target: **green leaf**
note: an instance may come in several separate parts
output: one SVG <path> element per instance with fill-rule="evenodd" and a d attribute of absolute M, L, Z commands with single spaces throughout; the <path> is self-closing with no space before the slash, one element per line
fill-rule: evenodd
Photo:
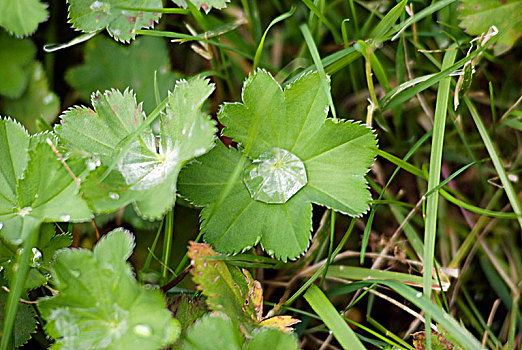
<path fill-rule="evenodd" d="M 45 327 L 48 335 L 57 340 L 52 349 L 74 349 L 85 348 L 108 349 L 158 349 L 166 346 L 178 338 L 180 330 L 179 322 L 171 317 L 162 295 L 156 290 L 146 289 L 138 284 L 134 277 L 130 265 L 126 263 L 134 246 L 134 238 L 129 232 L 122 229 L 116 229 L 100 240 L 93 252 L 80 249 L 62 250 L 57 256 L 52 273 L 52 277 L 59 294 L 51 297 L 39 299 L 38 308 L 47 323 Z"/>
<path fill-rule="evenodd" d="M 123 93 L 116 90 L 93 94 L 92 101 L 94 108 L 78 107 L 68 111 L 62 117 L 64 123 L 56 128 L 57 134 L 73 151 L 90 157 L 91 168 L 102 167 L 88 177 L 83 192 L 93 209 L 98 212 L 112 211 L 133 201 L 137 212 L 145 218 L 158 219 L 175 204 L 176 182 L 180 168 L 189 160 L 205 153 L 214 145 L 215 124 L 199 110 L 213 90 L 213 86 L 205 79 L 196 78 L 189 81 L 179 81 L 170 95 L 165 113 L 160 118 L 160 136 L 158 141 L 150 130 L 142 132 L 106 180 L 100 183 L 99 179 L 120 149 L 121 144 L 138 130 L 145 119 L 145 115 L 137 104 L 132 92 L 127 90 Z"/>
<path fill-rule="evenodd" d="M 279 330 L 275 329 L 267 328 L 260 328 L 254 332 L 253 336 L 242 349 L 247 350 L 264 350 L 268 349 L 273 350 L 295 350 L 299 349 L 299 345 L 296 336 L 290 333 L 284 333 Z"/>
<path fill-rule="evenodd" d="M 212 8 L 221 9 L 225 8 L 228 1 L 229 2 L 231 1 L 229 0 L 189 0 L 192 4 L 196 6 L 197 10 L 202 8 L 206 13 L 209 13 Z M 186 8 L 188 7 L 187 2 L 187 0 L 173 0 L 174 3 L 181 7 Z"/>
<path fill-rule="evenodd" d="M 243 91 L 243 104 L 225 104 L 217 116 L 225 126 L 224 134 L 232 138 L 244 147 L 244 153 L 251 158 L 243 162 L 241 152 L 219 144 L 208 154 L 187 165 L 180 174 L 179 187 L 180 194 L 196 205 L 204 207 L 201 213 L 201 228 L 205 235 L 205 239 L 219 251 L 226 253 L 236 253 L 246 250 L 259 243 L 268 254 L 283 260 L 294 259 L 304 252 L 309 245 L 311 225 L 312 202 L 329 207 L 351 216 L 359 216 L 368 210 L 368 202 L 371 198 L 364 177 L 371 165 L 377 149 L 375 136 L 370 129 L 361 124 L 347 121 L 337 122 L 326 118 L 328 102 L 318 73 L 305 75 L 291 84 L 283 91 L 276 81 L 265 71 L 259 70 L 247 79 Z M 219 205 L 215 206 L 230 179 L 233 187 Z M 243 175 L 233 179 L 236 165 L 244 163 Z M 300 164 L 304 164 L 305 174 L 300 175 Z"/>
<path fill-rule="evenodd" d="M 195 323 L 194 322 L 204 316 L 208 311 L 208 310 L 203 297 L 197 297 L 199 296 L 192 297 L 182 294 L 176 297 L 170 304 L 169 302 L 169 308 L 172 312 L 174 317 L 180 322 L 181 328 L 183 333 L 191 326 Z"/>
<path fill-rule="evenodd" d="M 0 80 L 3 84 L 0 84 L 0 94 L 13 98 L 18 97 L 23 93 L 27 85 L 29 78 L 29 71 L 28 67 L 35 55 L 36 49 L 31 40 L 27 39 L 16 39 L 4 33 L 0 33 L 0 62 L 3 62 L 0 66 Z"/>
<path fill-rule="evenodd" d="M 4 114 L 15 118 L 23 124 L 31 134 L 39 131 L 37 127 L 37 120 L 42 116 L 47 123 L 52 123 L 58 115 L 60 111 L 60 102 L 58 96 L 53 92 L 49 88 L 45 72 L 41 63 L 37 61 L 32 61 L 27 68 L 29 75 L 29 83 L 27 88 L 23 94 L 17 99 L 4 99 L 0 105 Z"/>
<path fill-rule="evenodd" d="M 492 25 L 495 25 L 499 31 L 498 38 L 494 46 L 494 51 L 495 55 L 500 55 L 508 51 L 522 34 L 522 0 L 507 0 L 503 1 L 491 0 L 462 0 L 458 8 L 460 23 L 460 27 L 464 28 L 467 33 L 473 35 L 480 35 L 487 32 Z"/>
<path fill-rule="evenodd" d="M 103 36 L 98 36 L 86 43 L 84 64 L 70 69 L 66 72 L 66 81 L 78 91 L 82 99 L 89 101 L 92 91 L 103 91 L 113 88 L 122 91 L 128 87 L 134 90 L 138 100 L 142 101 L 146 113 L 151 112 L 156 105 L 154 91 L 154 74 L 157 70 L 158 88 L 161 96 L 166 96 L 168 90 L 173 87 L 177 74 L 170 71 L 170 62 L 169 55 L 164 39 L 149 37 L 140 37 L 128 46 L 122 46 Z"/>
<path fill-rule="evenodd" d="M 227 316 L 221 313 L 214 313 L 203 317 L 194 324 L 188 331 L 182 347 L 183 350 L 217 349 L 236 350 L 240 350 L 243 344 L 244 340 L 243 336 L 240 331 L 238 325 Z"/>
<path fill-rule="evenodd" d="M 37 324 L 36 325 L 35 313 L 33 309 L 30 305 L 23 303 L 19 302 L 15 318 L 14 329 L 14 346 L 18 348 L 25 344 L 31 338 L 31 333 L 35 332 Z M 0 290 L 0 330 L 3 329 L 4 324 L 5 310 L 8 293 L 3 290 Z M 0 331 L 0 338 L 2 335 Z"/>
<path fill-rule="evenodd" d="M 106 28 L 110 35 L 116 40 L 124 42 L 128 42 L 136 37 L 135 30 L 145 28 L 152 28 L 162 15 L 158 13 L 129 10 L 129 8 L 162 8 L 162 0 L 106 0 L 102 1 L 84 0 L 66 0 L 69 4 L 69 18 L 73 27 L 84 32 L 95 32 Z"/>
<path fill-rule="evenodd" d="M 17 245 L 23 241 L 30 231 L 39 226 L 41 221 L 48 222 L 60 221 L 71 222 L 78 222 L 87 220 L 91 217 L 91 213 L 84 200 L 79 197 L 77 184 L 53 151 L 49 143 L 55 145 L 56 141 L 53 133 L 44 133 L 30 137 L 22 126 L 9 119 L 0 119 L 0 234 L 6 239 Z M 76 162 L 72 161 L 67 163 L 74 174 L 81 176 L 85 168 L 84 162 Z"/>
<path fill-rule="evenodd" d="M 35 32 L 39 24 L 47 19 L 48 16 L 47 5 L 37 0 L 19 0 L 15 1 L 9 0 L 0 0 L 0 26 L 2 26 L 12 33 L 19 37 L 29 35 Z"/>

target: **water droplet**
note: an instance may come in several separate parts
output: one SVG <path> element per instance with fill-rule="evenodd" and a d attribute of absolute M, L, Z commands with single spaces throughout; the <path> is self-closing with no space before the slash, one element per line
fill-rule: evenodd
<path fill-rule="evenodd" d="M 41 251 L 36 248 L 32 248 L 32 252 L 31 265 L 32 267 L 36 267 L 40 266 L 43 259 L 43 255 L 42 255 Z"/>
<path fill-rule="evenodd" d="M 147 325 L 137 325 L 133 327 L 133 332 L 137 335 L 144 338 L 149 337 L 152 335 L 152 329 Z"/>
<path fill-rule="evenodd" d="M 0 222 L 0 231 L 3 227 L 3 224 L 4 223 Z"/>
<path fill-rule="evenodd" d="M 79 278 L 80 276 L 80 271 L 73 269 L 68 270 L 70 271 L 72 275 L 76 278 Z"/>
<path fill-rule="evenodd" d="M 32 208 L 30 207 L 26 207 L 24 208 L 19 210 L 19 215 L 23 217 L 24 217 L 29 214 L 32 210 Z"/>
<path fill-rule="evenodd" d="M 60 218 L 62 221 L 67 222 L 71 219 L 71 216 L 66 214 L 64 216 L 63 214 Z"/>
<path fill-rule="evenodd" d="M 100 1 L 95 1 L 90 5 L 90 9 L 94 11 L 96 11 L 102 9 L 104 7 L 104 3 Z"/>
<path fill-rule="evenodd" d="M 95 164 L 97 167 L 101 166 L 102 162 L 101 164 L 101 160 L 97 159 L 96 158 Z"/>
<path fill-rule="evenodd" d="M 118 200 L 119 198 L 119 194 L 114 192 L 110 192 L 109 195 L 110 198 L 114 200 Z"/>
<path fill-rule="evenodd" d="M 87 161 L 87 166 L 90 171 L 94 170 L 99 166 L 101 165 L 101 161 L 98 159 L 92 158 Z"/>
<path fill-rule="evenodd" d="M 303 187 L 307 184 L 307 176 L 304 164 L 297 156 L 281 148 L 273 148 L 261 154 L 258 158 L 254 160 L 252 165 L 245 170 L 243 177 L 243 181 L 253 199 L 266 203 L 284 203 L 287 201 Z"/>
<path fill-rule="evenodd" d="M 272 250 L 268 250 L 267 252 L 269 256 L 273 256 L 274 255 L 274 251 Z"/>
<path fill-rule="evenodd" d="M 418 292 L 417 294 L 416 292 L 416 297 L 419 298 L 422 296 L 422 292 Z"/>
<path fill-rule="evenodd" d="M 40 196 L 38 194 L 35 194 L 34 198 L 36 199 Z"/>
<path fill-rule="evenodd" d="M 50 93 L 46 95 L 43 99 L 43 104 L 46 105 L 50 104 L 53 100 L 54 99 L 53 94 Z"/>

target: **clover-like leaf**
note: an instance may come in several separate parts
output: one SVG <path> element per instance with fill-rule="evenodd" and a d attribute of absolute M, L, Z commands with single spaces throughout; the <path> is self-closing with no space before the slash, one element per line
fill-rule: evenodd
<path fill-rule="evenodd" d="M 52 133 L 40 134 L 30 137 L 22 126 L 9 119 L 0 119 L 0 234 L 7 240 L 17 245 L 23 241 L 29 232 L 38 228 L 42 222 L 68 221 L 75 222 L 85 221 L 91 218 L 91 212 L 86 203 L 78 194 L 79 190 L 78 185 L 53 151 L 50 144 L 56 145 L 56 139 Z M 72 172 L 78 176 L 82 175 L 85 170 L 83 162 L 73 162 L 67 162 Z"/>
<path fill-rule="evenodd" d="M 199 110 L 213 90 L 213 86 L 205 79 L 196 78 L 189 81 L 179 81 L 170 95 L 165 113 L 160 118 L 160 134 L 158 139 L 149 129 L 141 133 L 118 164 L 117 168 L 102 182 L 99 177 L 119 151 L 122 143 L 137 131 L 146 118 L 141 106 L 137 104 L 135 98 L 131 91 L 120 92 L 116 90 L 93 94 L 92 102 L 94 110 L 84 107 L 77 107 L 67 111 L 62 117 L 64 123 L 56 128 L 56 132 L 72 151 L 90 157 L 88 162 L 93 170 L 99 167 L 86 180 L 82 188 L 84 196 L 96 212 L 112 211 L 133 201 L 140 216 L 152 219 L 160 218 L 175 202 L 177 177 L 180 169 L 188 160 L 203 154 L 214 145 L 215 124 Z"/>
<path fill-rule="evenodd" d="M 295 259 L 307 249 L 310 240 L 312 203 L 323 205 L 350 216 L 359 216 L 368 210 L 371 197 L 366 184 L 365 176 L 376 154 L 376 138 L 370 129 L 359 123 L 327 119 L 328 101 L 317 73 L 304 75 L 283 90 L 270 74 L 261 69 L 248 78 L 243 89 L 243 103 L 225 104 L 217 116 L 225 126 L 224 135 L 231 137 L 241 145 L 240 150 L 228 149 L 220 143 L 211 151 L 188 165 L 182 170 L 178 184 L 180 193 L 196 205 L 204 207 L 201 213 L 201 227 L 207 242 L 211 244 L 220 252 L 237 253 L 260 243 L 268 254 L 283 260 Z M 241 162 L 245 165 L 241 176 L 233 178 L 232 188 L 218 206 L 214 207 L 234 173 L 236 166 Z"/>
<path fill-rule="evenodd" d="M 27 85 L 29 78 L 29 65 L 34 57 L 36 52 L 36 48 L 30 39 L 18 39 L 11 37 L 5 33 L 0 32 L 0 61 L 2 63 L 0 66 L 0 94 L 14 98 L 19 97 L 24 91 Z"/>
<path fill-rule="evenodd" d="M 120 45 L 112 40 L 103 36 L 98 36 L 86 42 L 85 53 L 85 64 L 68 69 L 66 76 L 67 82 L 76 89 L 84 100 L 89 101 L 92 91 L 103 91 L 113 88 L 123 90 L 128 87 L 134 90 L 138 100 L 142 101 L 146 113 L 151 112 L 156 105 L 154 89 L 155 71 L 157 71 L 158 90 L 162 96 L 166 96 L 167 91 L 174 85 L 177 75 L 170 70 L 169 54 L 165 42 L 162 38 L 146 37 L 141 37 L 132 42 L 128 47 Z"/>
<path fill-rule="evenodd" d="M 119 41 L 128 42 L 136 37 L 135 30 L 145 28 L 152 28 L 162 15 L 154 12 L 146 12 L 131 10 L 134 8 L 162 8 L 162 1 L 159 0 L 68 0 L 69 5 L 69 18 L 74 28 L 89 33 L 98 31 L 106 28 L 110 35 L 115 39 Z"/>
<path fill-rule="evenodd" d="M 12 33 L 19 37 L 29 35 L 35 32 L 39 24 L 47 19 L 48 16 L 47 5 L 38 0 L 18 0 L 14 1 L 10 0 L 0 0 L 0 26 L 2 26 Z"/>
<path fill-rule="evenodd" d="M 34 133 L 38 131 L 37 124 L 38 118 L 42 117 L 48 123 L 52 123 L 58 115 L 60 110 L 60 102 L 58 97 L 54 92 L 50 90 L 45 72 L 41 63 L 37 61 L 32 61 L 28 67 L 29 74 L 29 83 L 24 93 L 18 99 L 3 99 L 0 104 L 1 109 L 4 114 L 15 118 L 23 124 L 29 132 Z"/>
<path fill-rule="evenodd" d="M 180 331 L 179 323 L 172 318 L 161 292 L 141 287 L 135 279 L 131 267 L 126 261 L 131 255 L 134 245 L 134 238 L 129 232 L 122 229 L 116 229 L 102 238 L 92 252 L 81 249 L 62 250 L 57 256 L 52 271 L 52 279 L 59 294 L 38 300 L 38 308 L 46 322 L 47 334 L 57 340 L 53 348 L 60 349 L 156 349 L 164 347 L 177 339 Z"/>
<path fill-rule="evenodd" d="M 464 28 L 468 34 L 475 35 L 480 35 L 487 32 L 492 25 L 496 26 L 499 32 L 497 35 L 499 36 L 494 46 L 494 51 L 495 55 L 500 55 L 508 51 L 522 35 L 522 0 L 507 0 L 503 1 L 493 0 L 462 0 L 458 7 L 460 23 L 460 27 Z"/>
<path fill-rule="evenodd" d="M 212 8 L 222 9 L 226 7 L 227 2 L 230 2 L 230 0 L 190 0 L 193 5 L 195 5 L 197 9 L 202 9 L 207 13 L 209 13 Z M 186 8 L 188 7 L 187 4 L 186 0 L 173 0 L 173 2 L 179 6 Z"/>

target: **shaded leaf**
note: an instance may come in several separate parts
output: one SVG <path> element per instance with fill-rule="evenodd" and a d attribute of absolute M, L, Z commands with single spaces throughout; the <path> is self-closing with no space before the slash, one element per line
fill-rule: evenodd
<path fill-rule="evenodd" d="M 138 100 L 142 101 L 146 113 L 151 112 L 156 105 L 154 90 L 154 72 L 157 71 L 157 79 L 159 92 L 162 97 L 166 96 L 168 90 L 173 88 L 177 74 L 170 71 L 170 63 L 168 51 L 165 42 L 162 38 L 146 37 L 140 37 L 128 46 L 123 46 L 103 36 L 97 36 L 86 43 L 84 64 L 70 69 L 66 72 L 66 81 L 78 91 L 82 99 L 89 101 L 92 91 L 102 91 L 114 88 L 122 91 L 128 87 L 134 90 Z"/>
<path fill-rule="evenodd" d="M 30 39 L 18 39 L 11 37 L 4 32 L 0 32 L 0 61 L 0 80 L 3 84 L 0 84 L 0 94 L 13 98 L 18 97 L 23 93 L 29 80 L 30 64 L 36 53 L 36 48 Z M 0 0 L 4 2 L 7 0 Z"/>
<path fill-rule="evenodd" d="M 88 33 L 98 31 L 106 28 L 109 33 L 114 39 L 119 41 L 128 42 L 136 37 L 135 30 L 145 28 L 152 28 L 162 15 L 160 14 L 151 12 L 133 11 L 125 8 L 162 8 L 162 0 L 107 0 L 101 1 L 95 0 L 66 0 L 69 4 L 69 19 L 74 28 Z"/>
<path fill-rule="evenodd" d="M 243 348 L 245 350 L 264 350 L 268 349 L 273 350 L 295 350 L 299 349 L 299 346 L 297 338 L 294 334 L 284 333 L 279 330 L 275 329 L 265 328 L 260 328 L 254 332 L 252 339 L 249 340 Z"/>
<path fill-rule="evenodd" d="M 20 347 L 26 343 L 31 338 L 31 333 L 35 332 L 37 324 L 35 317 L 36 315 L 31 305 L 19 302 L 14 323 L 14 347 Z M 8 293 L 3 290 L 0 290 L 0 337 L 2 336 L 1 331 L 4 325 L 5 310 Z"/>
<path fill-rule="evenodd" d="M 160 134 L 158 140 L 150 129 L 141 133 L 107 179 L 100 183 L 99 176 L 103 173 L 101 168 L 87 178 L 83 192 L 95 211 L 100 212 L 113 211 L 133 201 L 137 212 L 145 218 L 154 219 L 161 218 L 164 213 L 173 206 L 175 201 L 177 176 L 181 167 L 189 160 L 204 153 L 213 146 L 216 128 L 214 123 L 200 111 L 201 106 L 213 90 L 213 86 L 205 79 L 196 78 L 189 81 L 179 81 L 169 97 L 167 108 L 160 118 Z M 66 112 L 62 117 L 64 123 L 56 128 L 56 132 L 65 143 L 75 152 L 89 157 L 92 170 L 111 163 L 113 158 L 119 151 L 120 144 L 138 130 L 146 118 L 131 91 L 126 90 L 124 93 L 114 90 L 94 94 L 92 100 L 94 110 L 84 107 L 77 107 Z"/>
<path fill-rule="evenodd" d="M 185 167 L 180 175 L 179 188 L 180 194 L 196 205 L 204 207 L 201 213 L 201 226 L 205 239 L 219 251 L 226 253 L 236 253 L 246 250 L 259 243 L 268 254 L 284 261 L 296 258 L 305 252 L 309 244 L 311 227 L 312 202 L 322 205 L 351 216 L 359 216 L 368 210 L 371 197 L 366 185 L 365 175 L 372 163 L 376 153 L 376 138 L 370 129 L 359 123 L 326 119 L 328 102 L 318 73 L 307 74 L 286 87 L 284 91 L 268 72 L 258 70 L 246 80 L 243 90 L 243 103 L 225 104 L 218 114 L 218 118 L 225 126 L 224 135 L 231 137 L 241 145 L 244 152 L 249 158 L 243 162 L 241 152 L 218 144 L 213 150 Z M 212 207 L 220 197 L 239 162 L 245 163 L 240 176 L 233 179 L 232 188 L 216 208 Z M 301 175 L 299 164 L 304 164 L 305 173 Z"/>
<path fill-rule="evenodd" d="M 18 99 L 4 99 L 1 104 L 1 108 L 4 114 L 15 118 L 23 124 L 31 134 L 38 132 L 37 123 L 38 118 L 43 117 L 47 123 L 52 123 L 56 118 L 60 111 L 60 102 L 58 96 L 52 91 L 49 88 L 45 72 L 41 63 L 37 61 L 33 61 L 27 68 L 29 75 L 29 83 L 24 93 Z"/>
<path fill-rule="evenodd" d="M 183 333 L 199 319 L 208 312 L 205 302 L 202 297 L 190 297 L 186 295 L 182 294 L 174 298 L 174 301 L 169 304 L 169 308 L 172 312 L 174 317 L 180 322 L 181 328 Z"/>
<path fill-rule="evenodd" d="M 48 142 L 57 145 L 53 133 L 44 133 L 30 137 L 22 126 L 9 119 L 0 119 L 0 235 L 18 246 L 31 231 L 38 228 L 41 222 L 78 222 L 87 220 L 91 217 L 91 213 L 85 202 L 78 194 L 79 189 L 77 184 L 53 151 Z M 71 161 L 68 164 L 74 174 L 81 176 L 85 169 L 84 163 Z"/>
<path fill-rule="evenodd" d="M 460 347 L 456 347 L 453 343 L 445 338 L 443 334 L 432 330 L 431 343 L 433 350 L 446 350 L 461 349 Z M 415 346 L 415 350 L 426 350 L 426 331 L 422 331 L 412 334 L 413 340 L 413 345 Z"/>
<path fill-rule="evenodd" d="M 52 272 L 54 287 L 60 292 L 56 296 L 39 299 L 38 307 L 43 317 L 47 321 L 46 328 L 48 334 L 57 340 L 53 348 L 68 349 L 90 348 L 105 349 L 155 349 L 163 347 L 176 340 L 180 331 L 179 323 L 171 317 L 171 313 L 166 307 L 163 297 L 158 291 L 146 289 L 138 284 L 134 277 L 131 267 L 126 261 L 131 254 L 134 246 L 134 238 L 129 232 L 122 229 L 116 229 L 105 236 L 96 246 L 93 252 L 80 249 L 62 250 L 57 256 Z"/>
<path fill-rule="evenodd" d="M 48 16 L 47 5 L 37 0 L 18 0 L 14 1 L 10 0 L 0 0 L 0 26 L 2 26 L 12 33 L 19 37 L 29 35 L 35 32 L 39 24 L 47 19 Z"/>
<path fill-rule="evenodd" d="M 475 35 L 480 35 L 487 32 L 492 25 L 495 25 L 499 31 L 498 38 L 494 46 L 494 51 L 495 55 L 499 55 L 508 51 L 522 34 L 522 0 L 507 0 L 503 1 L 493 0 L 462 0 L 458 8 L 460 21 L 460 27 L 464 28 L 468 34 Z"/>
<path fill-rule="evenodd" d="M 188 331 L 183 343 L 182 349 L 186 350 L 215 349 L 240 350 L 243 344 L 244 340 L 243 336 L 240 331 L 238 325 L 227 316 L 221 313 L 213 313 L 203 317 L 194 324 Z"/>

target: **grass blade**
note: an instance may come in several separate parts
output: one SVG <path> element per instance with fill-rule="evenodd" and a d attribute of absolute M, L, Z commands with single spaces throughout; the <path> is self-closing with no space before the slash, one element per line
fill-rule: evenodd
<path fill-rule="evenodd" d="M 439 185 L 440 179 L 445 126 L 449 99 L 451 78 L 446 76 L 440 83 L 437 95 L 437 101 L 434 119 L 431 154 L 430 157 L 430 167 L 428 181 L 428 192 Z M 426 221 L 425 225 L 424 246 L 424 253 L 423 292 L 428 300 L 431 298 L 433 265 L 437 224 L 438 201 L 439 195 L 432 195 L 427 198 Z M 446 52 L 443 60 L 442 69 L 445 69 L 453 64 L 457 53 L 454 49 Z M 426 322 L 426 341 L 427 349 L 431 350 L 431 333 L 429 325 L 431 322 L 431 315 L 427 310 L 425 314 Z"/>
<path fill-rule="evenodd" d="M 304 297 L 313 309 L 321 318 L 321 319 L 332 332 L 335 337 L 344 349 L 355 350 L 359 349 L 364 350 L 365 348 L 354 332 L 346 323 L 321 290 L 315 285 L 311 285 L 307 292 L 305 293 Z"/>

